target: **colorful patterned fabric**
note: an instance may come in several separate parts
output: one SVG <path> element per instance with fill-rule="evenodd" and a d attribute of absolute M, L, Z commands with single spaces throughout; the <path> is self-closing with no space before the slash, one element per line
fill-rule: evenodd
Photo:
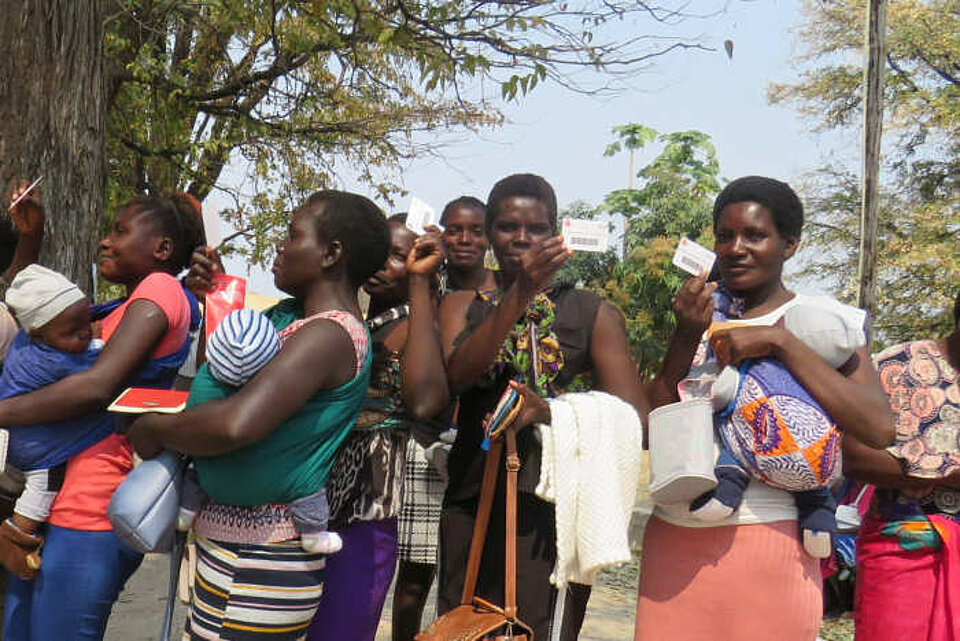
<path fill-rule="evenodd" d="M 839 476 L 840 434 L 831 418 L 780 362 L 770 359 L 746 361 L 741 367 L 741 382 L 732 411 L 720 424 L 720 434 L 726 446 L 743 466 L 769 485 L 790 491 L 804 491 L 823 487 Z"/>
<path fill-rule="evenodd" d="M 559 372 L 564 368 L 564 359 L 554 327 L 556 320 L 556 307 L 546 293 L 540 293 L 529 303 L 523 316 L 516 324 L 501 346 L 493 367 L 498 373 L 508 369 L 516 373 L 516 379 L 530 386 L 541 396 L 554 397 L 559 393 L 555 388 L 554 384 Z M 481 300 L 497 305 L 502 295 L 499 289 L 484 291 L 477 290 L 477 295 Z M 534 370 L 537 372 L 536 381 L 531 381 Z M 536 345 L 536 350 L 531 349 L 532 344 Z"/>
<path fill-rule="evenodd" d="M 261 545 L 218 543 L 198 536 L 197 543 L 198 560 L 193 599 L 182 641 L 203 641 L 213 639 L 229 639 L 235 641 L 252 641 L 263 639 L 290 641 L 305 639 L 307 630 L 318 606 L 323 587 L 324 555 L 307 553 L 301 548 L 299 541 Z"/>
<path fill-rule="evenodd" d="M 952 367 L 936 341 L 924 340 L 898 345 L 887 349 L 874 356 L 883 389 L 889 397 L 891 409 L 895 415 L 897 431 L 895 443 L 887 451 L 901 461 L 905 474 L 915 477 L 934 479 L 941 478 L 960 470 L 960 384 L 957 371 Z M 950 504 L 943 509 L 954 514 L 960 509 L 960 501 L 955 497 L 944 497 Z"/>
<path fill-rule="evenodd" d="M 744 468 L 769 485 L 789 491 L 803 491 L 822 488 L 837 478 L 840 472 L 840 433 L 831 417 L 795 378 L 783 364 L 774 359 L 749 359 L 740 365 L 740 382 L 734 402 L 718 422 L 719 432 L 725 446 Z M 739 302 L 718 291 L 715 301 L 714 321 L 736 318 L 740 315 Z"/>

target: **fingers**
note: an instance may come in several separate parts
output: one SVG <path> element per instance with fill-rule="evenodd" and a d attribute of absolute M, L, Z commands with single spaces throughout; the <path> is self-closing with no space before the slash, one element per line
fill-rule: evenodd
<path fill-rule="evenodd" d="M 219 273 L 223 273 L 223 268 L 218 255 L 212 248 L 205 246 L 196 249 L 191 257 L 189 272 L 185 280 L 186 287 L 198 297 L 202 296 L 209 292 L 213 287 L 214 276 Z"/>

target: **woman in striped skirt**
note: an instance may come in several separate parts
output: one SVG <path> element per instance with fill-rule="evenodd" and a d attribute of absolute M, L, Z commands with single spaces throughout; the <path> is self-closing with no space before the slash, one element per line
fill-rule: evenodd
<path fill-rule="evenodd" d="M 151 456 L 164 446 L 204 460 L 198 467 L 200 484 L 210 497 L 195 521 L 199 555 L 194 598 L 184 639 L 303 639 L 322 592 L 325 557 L 302 548 L 286 499 L 313 493 L 325 482 L 336 453 L 353 425 L 368 385 L 370 366 L 369 336 L 362 319 L 356 288 L 384 263 L 389 249 L 389 233 L 383 213 L 368 198 L 343 192 L 323 191 L 312 195 L 292 216 L 288 238 L 280 245 L 273 269 L 277 287 L 293 295 L 266 313 L 280 333 L 282 344 L 279 354 L 239 391 L 223 399 L 206 402 L 175 416 L 148 415 L 134 423 L 128 437 L 142 456 Z M 191 279 L 208 282 L 215 269 L 209 259 L 195 256 Z"/>

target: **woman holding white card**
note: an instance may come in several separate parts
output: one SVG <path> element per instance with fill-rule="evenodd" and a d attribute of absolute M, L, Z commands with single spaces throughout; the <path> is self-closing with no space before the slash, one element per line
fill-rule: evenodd
<path fill-rule="evenodd" d="M 738 512 L 723 520 L 709 523 L 692 517 L 687 506 L 658 506 L 646 527 L 636 622 L 636 641 L 685 638 L 736 639 L 753 638 L 760 629 L 787 641 L 813 641 L 819 629 L 822 608 L 819 562 L 802 549 L 798 534 L 796 508 L 791 494 L 750 480 Z M 892 436 L 889 412 L 865 347 L 859 349 L 847 363 L 835 370 L 777 322 L 787 310 L 798 303 L 815 304 L 817 299 L 790 292 L 781 281 L 784 264 L 797 251 L 803 220 L 802 204 L 788 184 L 756 176 L 735 180 L 718 195 L 713 211 L 718 266 L 722 285 L 737 303 L 738 321 L 746 326 L 714 332 L 709 345 L 722 365 L 737 365 L 749 358 L 777 358 L 830 415 L 839 428 L 876 447 L 884 447 Z M 707 283 L 705 274 L 688 280 L 675 298 L 677 326 L 660 372 L 650 386 L 651 405 L 657 407 L 679 400 L 676 389 L 691 367 L 707 358 L 706 332 L 712 317 L 717 283 Z"/>
<path fill-rule="evenodd" d="M 451 392 L 460 395 L 460 428 L 449 459 L 449 482 L 441 518 L 438 610 L 441 614 L 459 604 L 476 513 L 484 462 L 482 419 L 494 406 L 511 379 L 522 380 L 526 404 L 517 422 L 517 443 L 522 465 L 519 475 L 517 555 L 518 617 L 532 627 L 537 638 L 548 639 L 551 626 L 560 626 L 560 639 L 576 639 L 591 588 L 572 583 L 564 604 L 562 621 L 553 621 L 557 593 L 548 580 L 556 560 L 554 506 L 534 494 L 541 468 L 541 446 L 536 430 L 525 426 L 551 422 L 549 406 L 541 399 L 586 386 L 618 396 L 643 412 L 646 408 L 636 367 L 630 357 L 623 317 L 617 309 L 591 292 L 553 285 L 553 276 L 571 254 L 557 234 L 557 204 L 553 188 L 542 178 L 528 173 L 506 177 L 494 186 L 487 201 L 487 230 L 500 267 L 496 289 L 450 293 L 441 307 L 440 320 Z M 477 595 L 497 604 L 504 604 L 504 474 L 500 476 L 479 573 Z M 585 382 L 583 375 L 592 375 L 592 384 L 576 387 Z"/>

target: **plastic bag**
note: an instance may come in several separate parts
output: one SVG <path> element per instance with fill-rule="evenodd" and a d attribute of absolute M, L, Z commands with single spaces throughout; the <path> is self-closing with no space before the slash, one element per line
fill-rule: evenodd
<path fill-rule="evenodd" d="M 223 318 L 233 311 L 244 308 L 246 288 L 246 280 L 240 277 L 217 273 L 214 277 L 214 288 L 206 295 L 205 304 L 206 323 L 205 328 L 205 337 L 209 339 L 210 334 L 214 331 Z"/>

